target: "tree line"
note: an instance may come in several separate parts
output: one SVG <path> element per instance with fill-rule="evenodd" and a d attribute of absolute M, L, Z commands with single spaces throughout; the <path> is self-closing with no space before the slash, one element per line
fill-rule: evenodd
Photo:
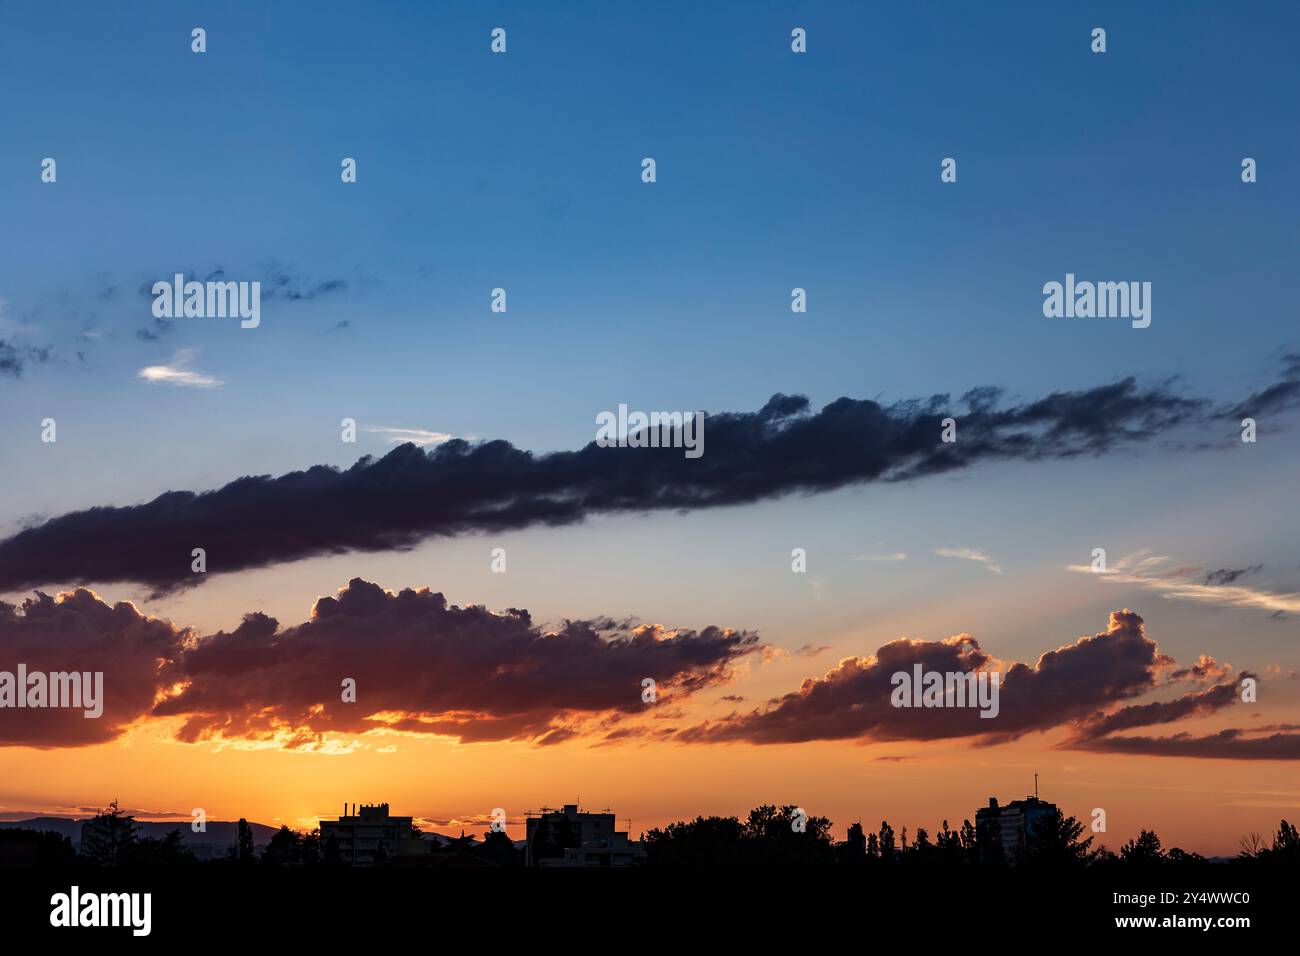
<path fill-rule="evenodd" d="M 1166 850 L 1155 830 L 1144 830 L 1121 846 L 1117 853 L 1095 843 L 1084 824 L 1056 808 L 1037 816 L 1021 844 L 1009 852 L 1003 847 L 1000 832 L 987 826 L 982 834 L 968 819 L 954 830 L 946 819 L 934 834 L 924 828 L 897 831 L 885 820 L 875 832 L 866 833 L 860 823 L 851 824 L 845 842 L 833 841 L 830 821 L 827 817 L 807 816 L 795 806 L 764 805 L 750 811 L 746 818 L 709 816 L 650 830 L 643 837 L 648 866 L 688 867 L 772 865 L 931 868 L 992 867 L 1019 866 L 1052 869 L 1117 866 L 1208 865 L 1217 862 L 1175 846 Z M 1242 839 L 1242 851 L 1232 859 L 1233 863 L 1300 867 L 1300 838 L 1295 827 L 1283 819 L 1270 841 L 1256 833 Z"/>
<path fill-rule="evenodd" d="M 905 868 L 992 868 L 1012 866 L 1050 869 L 1211 865 L 1223 863 L 1177 847 L 1165 848 L 1156 831 L 1144 829 L 1114 852 L 1098 845 L 1080 821 L 1056 808 L 1037 817 L 1022 843 L 1008 855 L 996 830 L 982 832 L 967 819 L 954 829 L 946 819 L 933 834 L 925 828 L 895 830 L 886 820 L 868 834 L 860 823 L 850 824 L 845 842 L 834 841 L 829 818 L 809 815 L 795 806 L 764 805 L 751 810 L 743 820 L 735 816 L 703 816 L 650 830 L 641 835 L 647 867 L 747 867 L 782 866 Z M 84 841 L 79 855 L 68 837 L 52 832 L 17 828 L 0 830 L 0 861 L 12 865 L 154 868 L 202 866 L 269 867 L 292 866 L 325 867 L 346 865 L 332 836 L 321 841 L 319 828 L 302 833 L 283 825 L 259 853 L 248 820 L 239 819 L 236 839 L 224 858 L 200 862 L 184 844 L 180 827 L 159 838 L 141 837 L 136 821 L 113 804 L 92 820 L 94 839 Z M 505 833 L 488 830 L 480 842 L 463 834 L 431 849 L 423 861 L 435 864 L 521 866 L 523 853 Z M 1227 861 L 1235 865 L 1300 868 L 1300 832 L 1284 818 L 1273 835 L 1249 834 L 1241 839 L 1239 854 Z M 549 833 L 541 835 L 560 846 L 571 845 L 577 834 Z M 398 865 L 381 847 L 375 864 Z"/>

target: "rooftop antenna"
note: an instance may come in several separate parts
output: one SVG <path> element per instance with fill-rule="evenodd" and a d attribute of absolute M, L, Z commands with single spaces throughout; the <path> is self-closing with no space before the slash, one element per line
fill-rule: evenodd
<path fill-rule="evenodd" d="M 1036 773 L 1034 774 L 1035 786 L 1035 794 L 1034 794 L 1036 801 L 1038 798 L 1038 774 Z"/>

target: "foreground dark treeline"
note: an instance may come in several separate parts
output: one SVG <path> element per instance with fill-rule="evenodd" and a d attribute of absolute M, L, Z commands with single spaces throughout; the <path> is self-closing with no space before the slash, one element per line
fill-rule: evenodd
<path fill-rule="evenodd" d="M 766 805 L 752 809 L 746 818 L 710 816 L 675 823 L 644 833 L 645 867 L 850 867 L 916 871 L 930 869 L 995 868 L 1092 869 L 1163 866 L 1231 866 L 1257 869 L 1300 868 L 1300 832 L 1284 819 L 1270 839 L 1256 833 L 1243 838 L 1238 856 L 1211 860 L 1177 847 L 1165 849 L 1156 832 L 1145 830 L 1114 852 L 1095 843 L 1081 822 L 1056 810 L 1041 819 L 1011 860 L 997 839 L 980 835 L 968 819 L 955 831 L 946 820 L 934 834 L 921 827 L 909 838 L 907 827 L 897 831 L 884 820 L 876 832 L 866 833 L 859 823 L 850 825 L 846 842 L 833 841 L 830 821 L 827 817 L 801 816 L 797 807 Z M 224 858 L 200 861 L 184 844 L 180 827 L 160 838 L 140 837 L 136 822 L 113 805 L 94 819 L 97 838 L 78 853 L 65 835 L 26 829 L 0 829 L 0 862 L 9 865 L 80 869 L 237 868 L 309 867 L 315 869 L 345 868 L 332 837 L 322 842 L 318 829 L 302 834 L 283 825 L 260 851 L 254 845 L 252 828 L 241 818 L 237 838 Z M 378 866 L 386 868 L 421 866 L 474 867 L 522 867 L 524 853 L 505 833 L 487 831 L 482 842 L 463 835 L 429 847 L 427 854 L 417 857 L 388 857 L 380 850 Z"/>
<path fill-rule="evenodd" d="M 1219 864 L 1300 867 L 1300 839 L 1296 827 L 1283 820 L 1270 843 L 1256 833 L 1242 840 L 1242 853 L 1228 861 L 1211 860 L 1176 847 L 1166 850 L 1155 832 L 1144 830 L 1115 853 L 1103 847 L 1094 847 L 1094 836 L 1084 837 L 1085 825 L 1057 810 L 1039 821 L 1014 859 L 1008 859 L 999 841 L 980 836 L 968 819 L 954 831 L 946 820 L 933 836 L 924 828 L 918 828 L 910 841 L 906 827 L 899 832 L 883 820 L 877 832 L 866 834 L 860 824 L 850 825 L 848 841 L 837 843 L 830 837 L 831 821 L 824 817 L 806 817 L 801 832 L 794 826 L 797 807 L 768 805 L 753 809 L 743 822 L 736 817 L 702 817 L 651 830 L 644 837 L 648 865 L 682 867 L 797 865 L 922 869 L 995 868 L 1013 866 L 1058 869 L 1091 867 Z"/>

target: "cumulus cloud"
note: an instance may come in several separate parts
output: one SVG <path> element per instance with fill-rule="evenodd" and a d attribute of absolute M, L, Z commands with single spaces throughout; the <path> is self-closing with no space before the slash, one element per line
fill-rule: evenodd
<path fill-rule="evenodd" d="M 1156 685 L 1158 667 L 1169 662 L 1145 635 L 1142 619 L 1130 610 L 1112 612 L 1108 630 L 1044 654 L 1033 667 L 1016 662 L 1001 675 L 1000 712 L 996 720 L 983 719 L 975 708 L 895 708 L 891 703 L 892 675 L 898 672 L 912 673 L 915 664 L 924 670 L 958 674 L 996 670 L 995 662 L 972 635 L 962 634 L 938 642 L 902 639 L 884 645 L 870 658 L 846 658 L 820 678 L 806 678 L 798 690 L 755 710 L 684 730 L 682 739 L 694 741 L 742 740 L 758 743 L 785 743 L 827 739 L 924 740 L 958 737 L 992 737 L 1002 741 L 1078 719 L 1112 702 L 1140 694 Z"/>
<path fill-rule="evenodd" d="M 104 670 L 104 716 L 85 720 L 81 711 L 7 710 L 0 724 L 0 744 L 39 746 L 89 744 L 114 739 L 136 720 L 174 718 L 181 742 L 215 741 L 330 750 L 339 738 L 380 731 L 443 735 L 463 741 L 525 740 L 544 746 L 575 737 L 590 721 L 616 722 L 645 712 L 642 679 L 655 679 L 659 706 L 729 681 L 733 664 L 761 647 L 755 634 L 717 627 L 675 630 L 603 619 L 567 621 L 555 629 L 539 628 L 524 609 L 494 613 L 482 607 L 449 605 L 443 595 L 426 589 L 392 592 L 355 578 L 335 596 L 318 600 L 307 622 L 284 628 L 263 613 L 248 613 L 235 630 L 202 637 L 158 619 L 145 617 L 128 604 L 108 605 L 85 589 L 53 599 L 41 593 L 20 608 L 0 603 L 0 659 L 11 672 L 22 661 L 30 670 Z M 345 678 L 355 680 L 356 702 L 342 701 Z"/>
<path fill-rule="evenodd" d="M 1172 700 L 1122 703 L 1166 687 L 1160 676 L 1176 666 L 1146 635 L 1142 617 L 1128 609 L 1112 612 L 1107 629 L 1043 654 L 1033 666 L 1018 662 L 1001 669 L 968 633 L 937 642 L 902 639 L 882 646 L 873 657 L 844 659 L 821 678 L 806 678 L 799 689 L 746 712 L 706 721 L 676 734 L 684 742 L 776 744 L 824 740 L 892 741 L 967 738 L 978 744 L 1004 743 L 1035 731 L 1066 729 L 1062 748 L 1241 759 L 1300 759 L 1300 735 L 1283 733 L 1260 739 L 1258 732 L 1228 731 L 1204 737 L 1143 738 L 1123 736 L 1123 731 L 1212 714 L 1238 701 L 1239 683 L 1249 672 Z M 974 707 L 896 708 L 891 703 L 893 673 L 911 673 L 918 663 L 926 671 L 961 674 L 1000 671 L 1000 711 L 995 719 L 984 719 Z M 1200 679 L 1222 671 L 1215 659 L 1203 656 L 1194 667 L 1173 671 L 1172 680 Z"/>
<path fill-rule="evenodd" d="M 107 604 L 83 588 L 54 598 L 40 593 L 18 605 L 0 602 L 0 670 L 16 675 L 19 663 L 26 665 L 27 672 L 103 672 L 103 713 L 97 718 L 85 718 L 83 709 L 7 709 L 0 711 L 0 745 L 60 747 L 96 744 L 114 739 L 150 711 L 161 688 L 162 665 L 176 658 L 189 632 L 156 618 L 145 616 L 129 603 Z"/>
<path fill-rule="evenodd" d="M 756 635 L 714 627 L 698 631 L 671 631 L 648 625 L 610 632 L 613 621 L 569 621 L 554 631 L 542 631 L 522 609 L 495 614 L 482 607 L 449 605 L 443 595 L 425 589 L 390 592 L 355 578 L 336 596 L 318 600 L 309 621 L 284 629 L 266 615 L 249 614 L 237 630 L 205 638 L 167 670 L 167 677 L 185 688 L 158 705 L 156 715 L 186 717 L 180 736 L 184 740 L 226 738 L 279 741 L 288 746 L 317 746 L 325 734 L 391 730 L 452 736 L 464 741 L 527 739 L 546 746 L 575 735 L 575 723 L 588 716 L 642 713 L 642 679 L 653 678 L 661 703 L 726 681 L 734 660 L 758 648 Z M 343 678 L 356 680 L 357 703 L 342 703 L 340 689 Z"/>

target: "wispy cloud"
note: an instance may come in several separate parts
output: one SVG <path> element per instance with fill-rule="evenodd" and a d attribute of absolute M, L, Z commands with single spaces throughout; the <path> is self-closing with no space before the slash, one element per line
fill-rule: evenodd
<path fill-rule="evenodd" d="M 218 387 L 224 384 L 221 380 L 188 367 L 196 353 L 195 349 L 183 349 L 176 353 L 169 364 L 148 366 L 138 371 L 138 377 L 148 382 L 185 387 L 205 388 Z"/>
<path fill-rule="evenodd" d="M 905 552 L 893 552 L 891 553 L 872 553 L 855 556 L 850 560 L 860 562 L 900 562 L 906 560 L 908 556 Z"/>
<path fill-rule="evenodd" d="M 1069 565 L 1066 570 L 1097 575 L 1102 582 L 1134 586 L 1159 593 L 1168 598 L 1194 601 L 1228 607 L 1256 608 L 1278 612 L 1300 612 L 1300 595 L 1293 592 L 1272 592 L 1253 587 L 1216 582 L 1234 581 L 1248 571 L 1257 571 L 1260 566 L 1254 566 L 1241 572 L 1214 572 L 1206 576 L 1194 567 L 1175 567 L 1172 572 L 1166 567 L 1172 562 L 1168 557 L 1152 554 L 1149 549 L 1143 549 L 1113 561 L 1105 571 L 1094 571 L 1090 565 Z"/>
<path fill-rule="evenodd" d="M 398 444 L 409 443 L 419 446 L 438 445 L 450 440 L 455 436 L 448 433 L 417 429 L 395 427 L 376 426 L 364 428 L 368 432 L 381 434 L 387 436 L 390 443 Z"/>
<path fill-rule="evenodd" d="M 981 550 L 963 547 L 954 548 L 937 548 L 932 552 L 937 556 L 971 561 L 982 564 L 992 573 L 1001 574 L 1003 569 L 992 556 Z"/>

